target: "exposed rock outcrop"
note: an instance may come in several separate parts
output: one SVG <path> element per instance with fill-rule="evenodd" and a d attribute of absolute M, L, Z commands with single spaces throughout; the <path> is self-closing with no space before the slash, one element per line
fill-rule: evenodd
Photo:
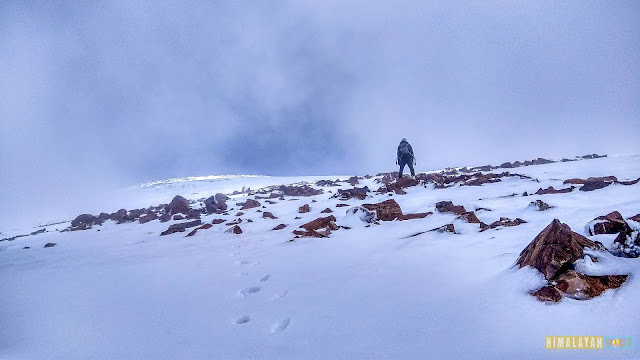
<path fill-rule="evenodd" d="M 375 204 L 363 204 L 362 206 L 366 209 L 371 211 L 375 211 L 377 220 L 388 221 L 394 220 L 403 215 L 402 211 L 398 203 L 394 199 L 391 199 Z"/>
<path fill-rule="evenodd" d="M 227 207 L 226 201 L 229 200 L 229 197 L 221 193 L 218 193 L 208 198 L 204 202 L 205 208 L 207 213 L 220 213 L 226 211 L 228 206 Z"/>
<path fill-rule="evenodd" d="M 102 225 L 102 223 L 99 219 L 94 216 L 90 214 L 82 214 L 72 220 L 71 225 L 69 229 L 71 231 L 91 229 L 93 225 Z"/>
<path fill-rule="evenodd" d="M 588 248 L 602 250 L 605 248 L 598 242 L 594 242 L 579 234 L 572 231 L 568 225 L 562 223 L 555 218 L 546 228 L 542 230 L 520 254 L 516 262 L 519 267 L 529 266 L 538 270 L 544 275 L 547 280 L 551 280 L 570 267 L 573 262 L 583 256 L 583 249 Z"/>
<path fill-rule="evenodd" d="M 359 188 L 355 187 L 351 189 L 338 189 L 338 192 L 331 198 L 337 198 L 344 201 L 354 198 L 361 200 L 367 199 L 367 194 L 369 191 L 369 189 L 366 185 L 365 187 Z"/>
<path fill-rule="evenodd" d="M 181 213 L 186 215 L 190 213 L 191 208 L 188 200 L 181 196 L 177 194 L 172 200 L 169 204 L 165 206 L 165 212 L 171 214 L 176 214 Z"/>

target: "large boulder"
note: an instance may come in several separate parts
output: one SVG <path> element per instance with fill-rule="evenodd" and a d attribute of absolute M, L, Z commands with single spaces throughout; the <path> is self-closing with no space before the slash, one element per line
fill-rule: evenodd
<path fill-rule="evenodd" d="M 375 204 L 364 204 L 362 205 L 365 209 L 376 212 L 376 219 L 384 221 L 391 221 L 397 219 L 403 215 L 402 211 L 398 203 L 394 199 L 391 199 Z"/>
<path fill-rule="evenodd" d="M 260 202 L 257 201 L 252 199 L 247 199 L 245 203 L 242 206 L 241 210 L 245 210 L 261 206 Z"/>
<path fill-rule="evenodd" d="M 226 201 L 230 198 L 222 193 L 218 193 L 208 198 L 204 202 L 205 208 L 208 213 L 216 213 L 223 212 L 227 210 L 227 206 Z"/>
<path fill-rule="evenodd" d="M 597 217 L 589 223 L 589 235 L 608 234 L 614 234 L 622 232 L 626 235 L 631 235 L 632 230 L 622 216 L 618 211 L 614 211 L 606 215 Z"/>
<path fill-rule="evenodd" d="M 352 176 L 354 177 L 350 177 L 347 181 L 350 185 L 354 186 L 358 184 L 359 182 L 359 180 L 357 176 Z"/>
<path fill-rule="evenodd" d="M 181 213 L 187 215 L 191 210 L 190 206 L 189 201 L 180 195 L 176 195 L 169 204 L 165 206 L 165 212 L 171 214 L 176 214 Z"/>
<path fill-rule="evenodd" d="M 309 204 L 305 204 L 305 205 L 299 207 L 299 211 L 297 212 L 302 213 L 308 213 L 310 211 L 310 207 Z"/>
<path fill-rule="evenodd" d="M 519 267 L 530 266 L 540 271 L 547 280 L 551 280 L 568 268 L 578 259 L 582 257 L 584 248 L 589 248 L 602 250 L 605 248 L 598 242 L 594 242 L 579 234 L 572 231 L 568 225 L 562 223 L 555 218 L 546 228 L 542 230 L 520 254 L 516 262 Z"/>

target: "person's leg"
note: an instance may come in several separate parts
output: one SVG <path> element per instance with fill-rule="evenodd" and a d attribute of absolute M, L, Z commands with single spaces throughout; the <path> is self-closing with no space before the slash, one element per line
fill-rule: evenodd
<path fill-rule="evenodd" d="M 408 162 L 408 167 L 409 165 L 410 172 L 412 176 L 416 176 L 415 175 L 413 164 L 413 161 L 412 160 Z"/>
<path fill-rule="evenodd" d="M 406 165 L 404 161 L 401 160 L 399 163 L 400 168 L 399 170 L 398 177 L 401 178 L 402 178 L 403 170 L 405 166 Z"/>

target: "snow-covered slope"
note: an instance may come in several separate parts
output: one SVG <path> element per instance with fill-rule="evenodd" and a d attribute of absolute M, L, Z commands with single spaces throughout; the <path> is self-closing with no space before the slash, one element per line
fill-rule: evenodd
<path fill-rule="evenodd" d="M 244 212 L 241 235 L 224 232 L 230 227 L 220 224 L 185 238 L 186 233 L 158 236 L 170 224 L 180 221 L 116 224 L 110 221 L 86 231 L 56 232 L 69 224 L 48 227 L 49 232 L 0 243 L 0 359 L 467 359 L 614 358 L 639 359 L 639 350 L 544 350 L 544 335 L 640 336 L 640 315 L 636 308 L 640 294 L 640 259 L 628 259 L 600 253 L 598 263 L 585 264 L 582 270 L 591 274 L 631 274 L 625 285 L 586 302 L 566 298 L 556 304 L 544 304 L 528 294 L 546 282 L 537 270 L 513 268 L 517 255 L 554 217 L 587 237 L 587 222 L 617 209 L 625 218 L 640 213 L 640 184 L 627 186 L 615 184 L 595 191 L 548 195 L 520 196 L 550 186 L 563 189 L 563 179 L 613 175 L 624 181 L 640 177 L 640 156 L 632 155 L 524 167 L 511 170 L 534 179 L 506 178 L 496 183 L 440 189 L 419 186 L 406 189 L 407 195 L 392 195 L 406 213 L 433 211 L 436 201 L 450 200 L 469 209 L 486 208 L 475 212 L 480 220 L 488 224 L 502 217 L 523 218 L 526 224 L 480 232 L 477 226 L 438 212 L 423 219 L 386 222 L 368 227 L 331 197 L 338 188 L 324 186 L 325 194 L 309 197 L 289 197 L 264 206 L 279 219 L 264 219 L 255 208 Z M 131 208 L 168 203 L 175 194 L 195 200 L 221 192 L 323 179 L 336 179 L 332 176 L 295 178 L 249 177 L 171 181 L 126 189 L 126 202 L 119 207 Z M 289 243 L 297 226 L 320 217 L 324 208 L 332 208 L 337 224 L 352 228 L 334 231 L 329 238 L 301 238 Z M 203 224 L 220 217 L 231 221 L 247 194 L 239 194 L 227 202 L 234 208 L 228 215 L 203 215 Z M 345 201 L 351 206 L 388 200 L 390 195 L 372 193 L 370 199 Z M 409 238 L 409 235 L 453 223 L 458 234 L 431 232 Z M 555 207 L 546 211 L 536 211 L 528 204 L 538 198 Z M 610 247 L 614 235 L 589 236 Z M 359 182 L 373 190 L 381 186 L 370 179 Z M 311 212 L 299 215 L 298 206 L 310 204 Z M 288 226 L 281 231 L 270 230 L 281 222 Z M 94 211 L 116 211 L 105 206 Z M 53 248 L 42 248 L 47 243 L 57 243 Z"/>

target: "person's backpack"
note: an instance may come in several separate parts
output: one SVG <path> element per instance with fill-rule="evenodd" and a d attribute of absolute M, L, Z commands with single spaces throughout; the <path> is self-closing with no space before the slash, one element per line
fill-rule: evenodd
<path fill-rule="evenodd" d="M 400 150 L 401 158 L 404 158 L 411 155 L 410 147 L 408 143 L 409 142 L 402 142 L 400 145 Z"/>

